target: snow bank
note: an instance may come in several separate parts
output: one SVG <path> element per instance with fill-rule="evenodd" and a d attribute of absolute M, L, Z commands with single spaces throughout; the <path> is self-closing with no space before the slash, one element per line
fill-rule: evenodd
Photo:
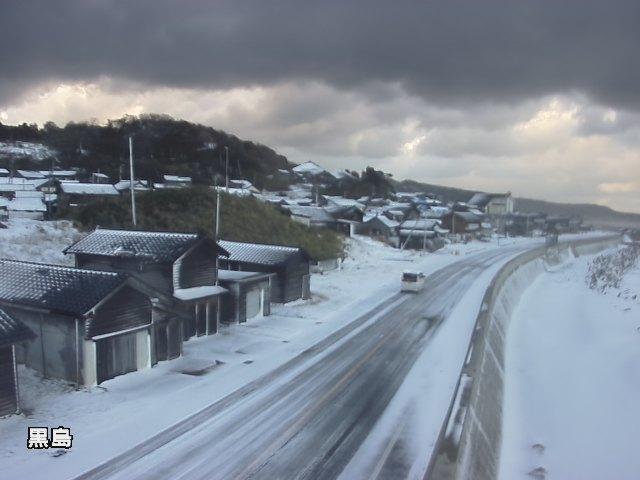
<path fill-rule="evenodd" d="M 505 265 L 494 279 L 483 300 L 483 305 L 476 324 L 476 331 L 469 347 L 469 351 L 460 379 L 472 377 L 473 381 L 458 382 L 455 399 L 443 428 L 429 468 L 427 478 L 494 479 L 498 476 L 502 429 L 502 405 L 504 386 L 505 358 L 504 354 L 506 334 L 514 308 L 524 291 L 530 286 L 532 281 L 548 269 L 556 268 L 569 258 L 598 251 L 617 243 L 619 239 L 610 237 L 606 239 L 589 239 L 566 242 L 556 247 L 540 248 L 524 253 Z"/>
<path fill-rule="evenodd" d="M 637 400 L 640 395 L 640 377 L 638 371 L 638 348 L 640 268 L 631 268 L 625 274 L 619 286 L 612 286 L 603 291 L 590 288 L 584 277 L 593 261 L 593 257 L 580 257 L 559 269 L 540 276 L 525 293 L 513 313 L 512 326 L 508 332 L 504 412 L 503 444 L 500 459 L 500 477 L 506 480 L 531 478 L 550 479 L 637 479 L 640 474 L 640 458 L 637 454 L 637 426 L 640 422 Z M 619 249 L 605 254 L 614 257 Z"/>

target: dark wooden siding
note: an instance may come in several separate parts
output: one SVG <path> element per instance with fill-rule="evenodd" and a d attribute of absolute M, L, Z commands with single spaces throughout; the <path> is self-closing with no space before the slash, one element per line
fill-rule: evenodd
<path fill-rule="evenodd" d="M 81 254 L 76 254 L 76 266 L 87 269 L 125 273 L 133 275 L 139 278 L 149 285 L 164 292 L 172 292 L 172 269 L 170 264 L 141 264 L 139 260 L 127 258 L 118 258 Z"/>
<path fill-rule="evenodd" d="M 303 287 L 303 277 L 309 274 L 309 263 L 300 258 L 296 258 L 296 259 L 288 263 L 284 273 L 283 284 L 283 299 L 280 301 L 287 302 L 296 300 L 302 297 Z"/>
<path fill-rule="evenodd" d="M 220 303 L 221 301 L 221 322 L 226 323 L 231 323 L 236 321 L 235 313 L 236 315 L 235 296 L 228 292 L 221 296 Z"/>
<path fill-rule="evenodd" d="M 17 401 L 15 377 L 12 349 L 11 346 L 0 347 L 0 415 L 6 415 L 15 413 L 17 410 Z"/>
<path fill-rule="evenodd" d="M 216 253 L 213 247 L 207 242 L 204 242 L 192 250 L 176 263 L 177 275 L 174 275 L 174 288 L 188 288 L 211 285 L 215 285 L 216 279 Z"/>
<path fill-rule="evenodd" d="M 286 264 L 273 266 L 233 261 L 229 261 L 222 258 L 220 260 L 221 267 L 226 269 L 259 272 L 273 273 L 277 275 L 272 279 L 271 288 L 271 301 L 275 303 L 284 303 L 296 300 L 302 297 L 303 286 L 303 277 L 309 274 L 309 262 L 305 259 L 303 255 L 299 254 L 292 257 Z"/>
<path fill-rule="evenodd" d="M 127 285 L 126 285 L 119 290 L 102 305 L 98 309 L 94 317 L 87 320 L 86 338 L 90 338 L 99 335 L 121 331 L 144 325 L 150 324 L 152 317 L 152 307 L 150 299 L 144 294 Z"/>
<path fill-rule="evenodd" d="M 136 342 L 136 332 L 101 339 L 96 342 L 97 374 L 97 383 L 99 384 L 104 381 L 137 370 L 136 365 L 136 357 L 137 353 Z"/>

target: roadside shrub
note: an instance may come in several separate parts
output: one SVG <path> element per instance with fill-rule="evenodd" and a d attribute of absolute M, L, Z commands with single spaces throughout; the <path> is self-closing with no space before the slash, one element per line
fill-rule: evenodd
<path fill-rule="evenodd" d="M 612 253 L 607 253 L 599 255 L 590 263 L 586 277 L 586 281 L 589 288 L 605 293 L 608 289 L 619 288 L 624 274 L 638 263 L 638 259 L 640 255 L 640 248 L 633 246 L 629 246 L 620 249 Z"/>

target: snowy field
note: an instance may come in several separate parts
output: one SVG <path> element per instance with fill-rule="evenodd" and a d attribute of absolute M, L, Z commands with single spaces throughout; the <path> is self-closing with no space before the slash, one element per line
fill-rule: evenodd
<path fill-rule="evenodd" d="M 69 221 L 56 221 L 46 222 L 27 219 L 14 219 L 3 222 L 8 228 L 0 230 L 0 258 L 57 264 L 73 264 L 73 257 L 64 255 L 62 250 L 80 238 L 80 234 Z"/>
<path fill-rule="evenodd" d="M 588 288 L 585 278 L 593 255 L 574 259 L 557 270 L 542 274 L 524 294 L 513 315 L 507 341 L 505 403 L 500 477 L 505 480 L 534 478 L 541 479 L 619 480 L 640 478 L 640 457 L 637 452 L 638 427 L 640 423 L 640 270 L 638 264 L 625 274 L 619 287 L 609 289 L 604 293 Z"/>
<path fill-rule="evenodd" d="M 399 251 L 364 237 L 349 239 L 348 255 L 341 269 L 312 276 L 312 296 L 310 300 L 275 306 L 270 317 L 252 319 L 245 324 L 222 327 L 219 335 L 192 339 L 184 344 L 184 355 L 178 359 L 158 364 L 154 368 L 128 374 L 103 383 L 99 386 L 76 391 L 73 386 L 59 381 L 42 379 L 31 370 L 20 366 L 19 373 L 24 414 L 0 420 L 0 465 L 21 477 L 47 469 L 54 478 L 65 478 L 89 468 L 138 443 L 276 368 L 303 351 L 391 297 L 399 290 L 400 273 L 405 269 L 418 269 L 428 274 L 469 254 L 521 244 L 540 244 L 541 239 L 507 239 L 448 246 L 435 253 Z M 79 235 L 67 222 L 13 221 L 8 230 L 0 230 L 2 243 L 0 256 L 35 261 L 62 263 L 71 261 L 59 252 Z M 72 450 L 59 458 L 54 451 L 28 451 L 25 447 L 27 426 L 70 426 L 77 441 Z M 474 294 L 480 299 L 482 291 Z"/>

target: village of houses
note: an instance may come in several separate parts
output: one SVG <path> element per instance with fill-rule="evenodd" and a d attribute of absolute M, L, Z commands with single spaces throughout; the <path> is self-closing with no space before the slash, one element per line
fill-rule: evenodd
<path fill-rule="evenodd" d="M 220 378 L 212 384 L 222 394 L 310 346 L 371 306 L 371 298 L 383 299 L 396 291 L 402 269 L 419 267 L 426 273 L 454 260 L 457 255 L 520 240 L 524 242 L 547 233 L 577 232 L 583 229 L 580 220 L 516 212 L 511 194 L 477 193 L 464 204 L 422 193 L 398 192 L 391 198 L 364 197 L 355 199 L 321 194 L 319 186 L 340 180 L 350 172 L 330 172 L 311 161 L 277 173 L 292 179 L 290 189 L 281 192 L 259 191 L 248 180 L 232 179 L 218 190 L 241 197 L 251 196 L 274 206 L 293 219 L 311 227 L 335 229 L 347 238 L 348 257 L 316 263 L 302 248 L 215 240 L 192 232 L 176 233 L 101 229 L 80 233 L 67 221 L 50 221 L 58 205 L 74 206 L 105 196 L 131 195 L 131 180 L 113 181 L 100 172 L 82 176 L 78 170 L 25 171 L 0 168 L 0 376 L 0 421 L 19 431 L 31 419 L 70 418 L 67 407 L 74 404 L 74 411 L 95 412 L 130 398 L 129 392 L 153 391 L 169 382 L 162 375 L 181 373 L 182 382 L 197 381 L 217 373 Z M 132 182 L 136 196 L 154 189 L 189 187 L 190 177 L 165 175 L 161 184 L 138 180 Z M 106 402 L 96 392 L 111 392 L 116 398 Z M 238 369 L 253 366 L 252 373 L 244 374 Z"/>

